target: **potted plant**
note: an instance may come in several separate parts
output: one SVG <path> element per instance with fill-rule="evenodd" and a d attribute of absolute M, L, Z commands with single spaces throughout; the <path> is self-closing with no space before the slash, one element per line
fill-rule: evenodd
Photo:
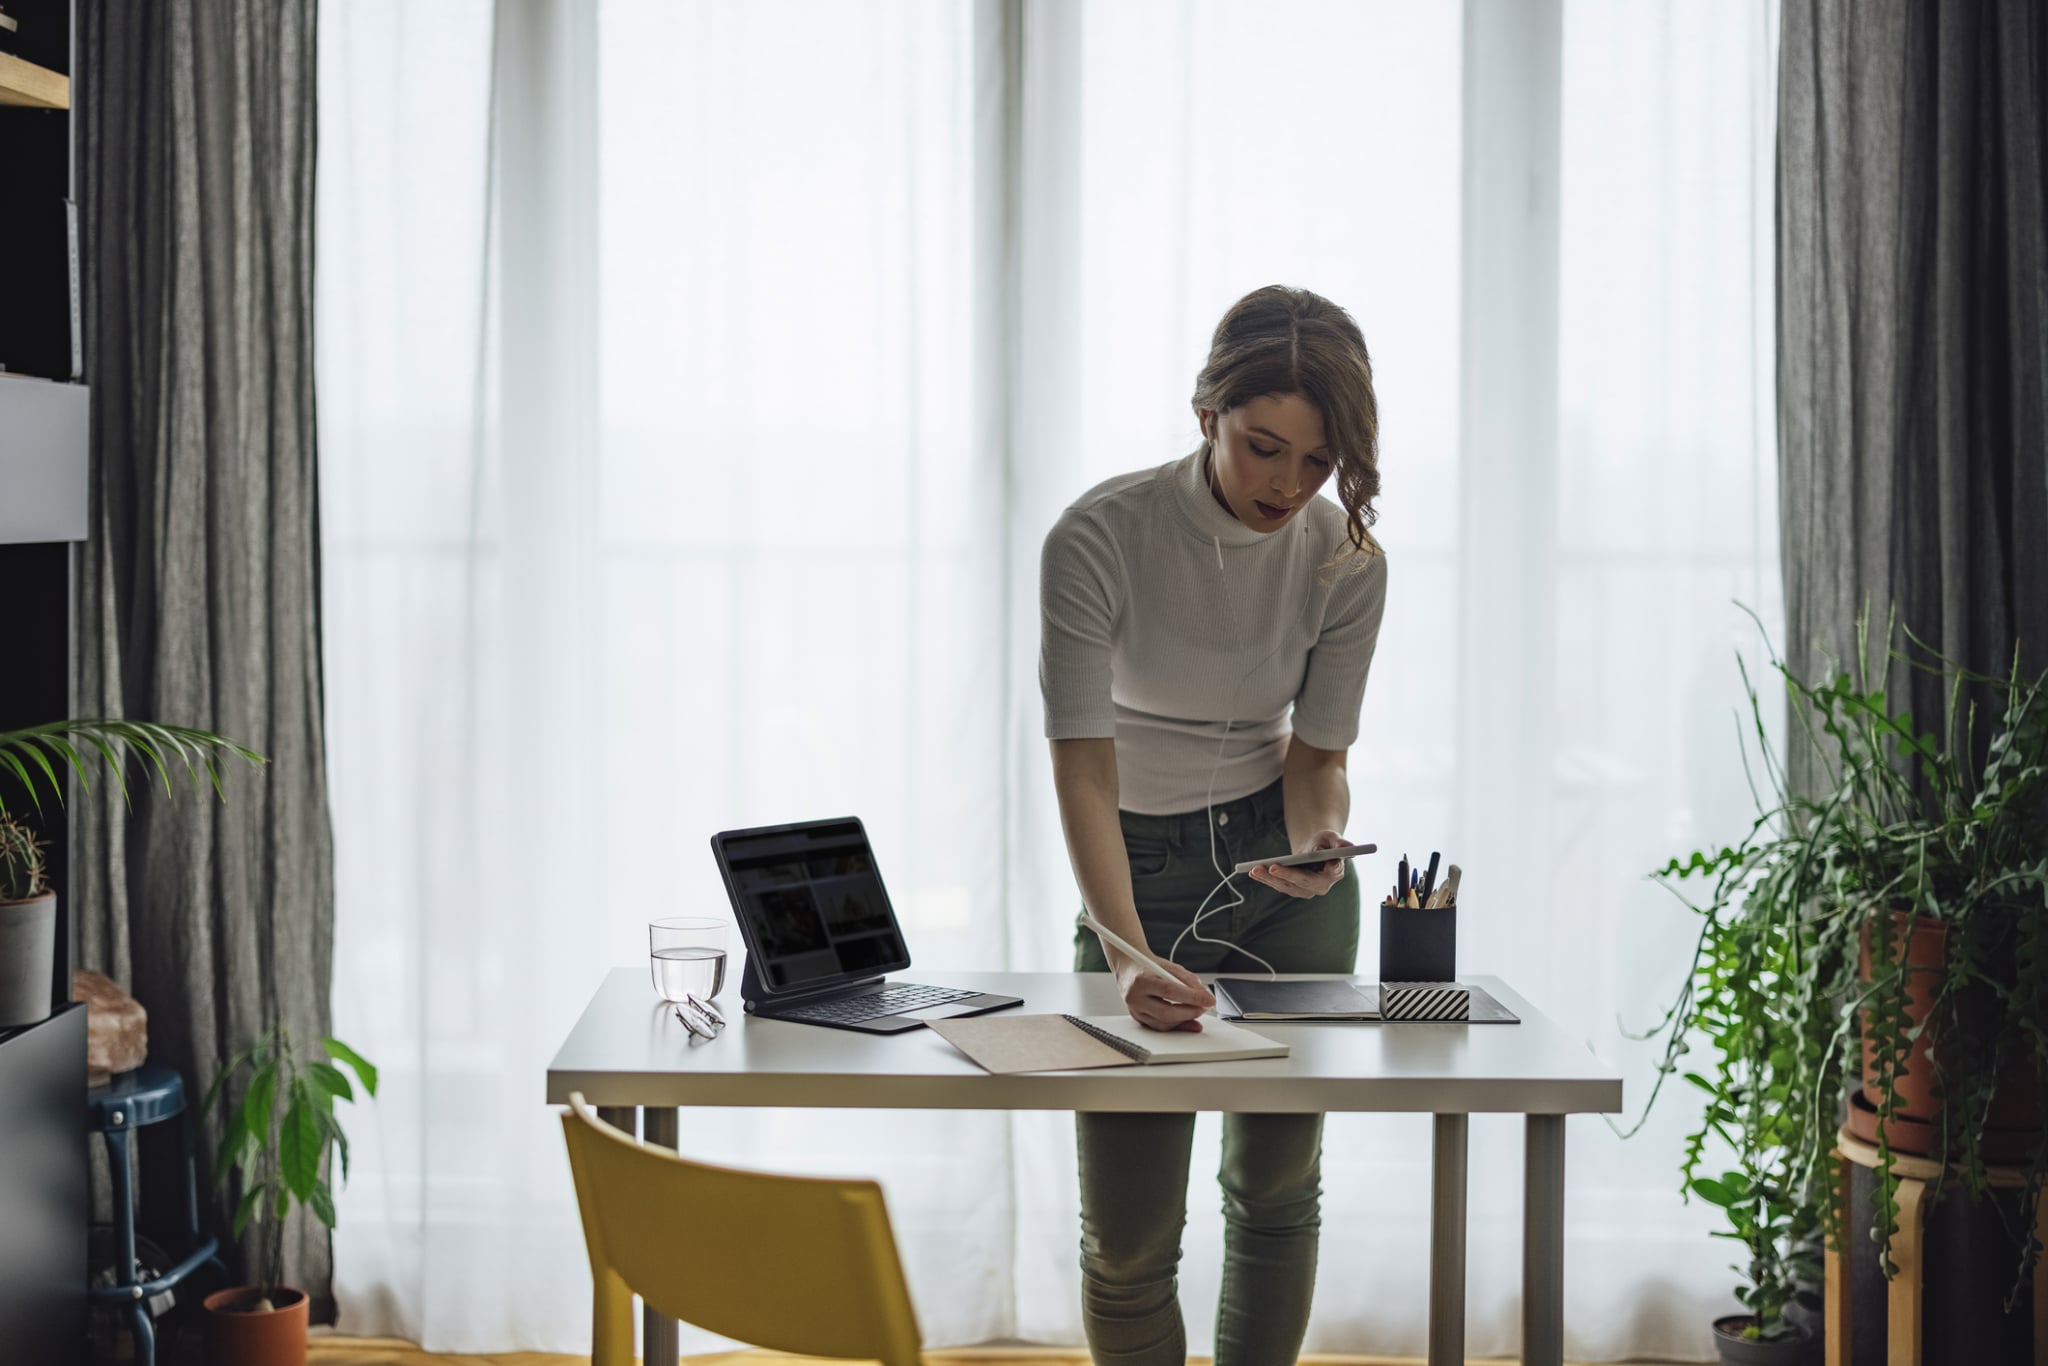
<path fill-rule="evenodd" d="M 1739 845 L 1672 860 L 1657 876 L 1702 918 L 1693 969 L 1653 1036 L 1666 1037 L 1656 1093 L 1700 1032 L 1718 1053 L 1712 1072 L 1687 1074 L 1711 1099 L 1686 1154 L 1687 1189 L 1710 1199 L 1727 1193 L 1759 1244 L 1768 1236 L 1785 1264 L 1806 1275 L 1810 1206 L 1829 1239 L 1844 1238 L 1831 1197 L 1834 1137 L 1844 1115 L 1880 1152 L 1872 1229 L 1887 1276 L 1897 1217 L 1894 1153 L 1916 1149 L 1947 1165 L 1973 1197 L 1986 1191 L 1990 1164 L 2027 1166 L 2026 1209 L 2038 1200 L 2048 1149 L 2032 1099 L 2048 1079 L 2048 676 L 1986 675 L 1963 668 L 1908 633 L 1887 627 L 1884 656 L 1946 679 L 1943 737 L 1925 730 L 1870 683 L 1868 621 L 1858 624 L 1858 676 L 1834 667 L 1822 682 L 1805 684 L 1772 654 L 1790 704 L 1795 743 L 1810 747 L 1823 790 L 1816 797 L 1790 792 L 1745 668 L 1756 760 L 1765 782 L 1752 828 Z M 1751 1184 L 1697 1186 L 1696 1169 L 1709 1134 L 1731 1143 Z M 1763 1260 L 1744 1299 L 1767 1337 L 1776 1263 Z M 2024 1287 L 2035 1250 L 2023 1238 L 2008 1306 Z"/>
<path fill-rule="evenodd" d="M 104 760 L 125 795 L 124 759 L 132 754 L 161 778 L 169 792 L 173 766 L 183 765 L 197 789 L 203 774 L 225 798 L 214 757 L 225 750 L 259 765 L 265 761 L 257 753 L 211 732 L 139 721 L 80 719 L 0 733 L 0 775 L 12 775 L 26 792 L 35 811 L 41 811 L 43 785 L 61 805 L 65 794 L 59 775 L 68 768 L 89 791 L 92 759 Z M 51 1014 L 57 948 L 55 893 L 47 884 L 42 858 L 43 845 L 26 822 L 7 810 L 5 785 L 0 783 L 0 1028 L 36 1023 Z"/>
<path fill-rule="evenodd" d="M 0 1029 L 34 1023 L 50 1014 L 55 946 L 55 895 L 47 884 L 43 854 L 45 845 L 28 826 L 0 812 Z"/>
<path fill-rule="evenodd" d="M 375 1096 L 377 1069 L 340 1040 L 328 1038 L 312 1048 L 300 1048 L 279 1024 L 221 1067 L 200 1108 L 220 1107 L 223 1132 L 213 1176 L 216 1191 L 233 1180 L 240 1191 L 232 1224 L 239 1239 L 252 1221 L 265 1225 L 266 1237 L 259 1242 L 250 1284 L 222 1290 L 206 1297 L 208 1359 L 212 1366 L 304 1366 L 309 1306 L 305 1292 L 282 1284 L 284 1222 L 293 1202 L 307 1207 L 331 1230 L 337 1219 L 326 1174 L 330 1143 L 336 1151 L 344 1181 L 348 1163 L 347 1139 L 333 1108 L 337 1100 L 354 1102 L 354 1087 L 336 1062 L 347 1065 L 366 1094 Z M 229 1085 L 246 1067 L 248 1075 L 237 1088 Z"/>
<path fill-rule="evenodd" d="M 1686 1022 L 1661 1070 L 1668 1075 L 1687 1048 L 1684 1034 L 1700 1034 L 1713 1051 L 1713 1066 L 1685 1073 L 1685 1079 L 1708 1096 L 1700 1125 L 1686 1140 L 1681 1189 L 1723 1210 L 1728 1226 L 1714 1234 L 1741 1244 L 1745 1260 L 1730 1267 L 1742 1278 L 1734 1294 L 1746 1312 L 1714 1321 L 1715 1341 L 1724 1365 L 1767 1366 L 1811 1361 L 1816 1344 L 1792 1309 L 1816 1310 L 1820 1265 L 1812 1247 L 1823 1220 L 1820 1193 L 1803 1172 L 1800 1121 L 1816 1074 L 1789 1041 L 1795 1037 L 1784 986 L 1801 971 L 1796 929 L 1771 917 L 1730 914 L 1724 901 L 1700 909 L 1704 921 L 1687 985 L 1665 1023 Z M 1710 1138 L 1719 1138 L 1733 1155 L 1734 1167 L 1718 1176 L 1703 1175 Z"/>

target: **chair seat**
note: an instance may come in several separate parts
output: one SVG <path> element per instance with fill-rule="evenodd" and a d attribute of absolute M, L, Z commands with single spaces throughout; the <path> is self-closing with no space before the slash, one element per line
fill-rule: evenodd
<path fill-rule="evenodd" d="M 175 1117 L 185 1109 L 184 1088 L 181 1075 L 173 1068 L 155 1065 L 144 1065 L 128 1072 L 117 1074 L 107 1083 L 87 1090 L 89 1121 L 93 1130 L 103 1132 L 113 1129 L 132 1129 Z"/>

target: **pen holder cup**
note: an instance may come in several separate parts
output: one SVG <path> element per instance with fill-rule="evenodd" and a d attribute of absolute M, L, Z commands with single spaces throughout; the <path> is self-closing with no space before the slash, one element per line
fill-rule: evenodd
<path fill-rule="evenodd" d="M 1379 980 L 1383 982 L 1444 983 L 1456 981 L 1456 906 L 1419 909 L 1382 905 L 1380 909 L 1380 943 Z"/>

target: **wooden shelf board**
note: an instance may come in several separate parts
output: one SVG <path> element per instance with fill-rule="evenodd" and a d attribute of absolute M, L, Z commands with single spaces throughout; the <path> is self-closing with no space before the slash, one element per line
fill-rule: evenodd
<path fill-rule="evenodd" d="M 0 104 L 44 109 L 69 110 L 69 77 L 6 53 L 0 53 Z"/>

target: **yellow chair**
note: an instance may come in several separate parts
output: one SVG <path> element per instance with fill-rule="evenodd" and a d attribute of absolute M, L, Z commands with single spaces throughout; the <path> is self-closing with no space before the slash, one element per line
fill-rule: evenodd
<path fill-rule="evenodd" d="M 917 1366 L 921 1342 L 880 1188 L 875 1182 L 771 1175 L 699 1164 L 649 1146 L 597 1118 L 578 1092 L 562 1117 L 595 1285 L 593 1366 L 633 1366 L 632 1294 L 673 1318 L 758 1347 L 806 1355 L 881 1361 L 886 1366 Z"/>

